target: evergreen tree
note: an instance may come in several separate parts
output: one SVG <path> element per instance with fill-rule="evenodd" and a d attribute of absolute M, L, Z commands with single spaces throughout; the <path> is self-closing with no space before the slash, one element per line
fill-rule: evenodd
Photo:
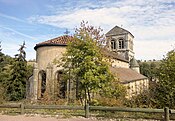
<path fill-rule="evenodd" d="M 25 44 L 24 42 L 22 46 L 21 44 L 19 51 L 18 49 L 19 52 L 20 53 L 15 55 L 15 60 L 11 67 L 11 70 L 9 79 L 7 85 L 7 95 L 9 99 L 9 100 L 14 101 L 23 99 L 25 96 L 26 87 L 27 73 L 27 63 L 25 59 L 26 55 L 25 50 L 24 52 Z"/>
<path fill-rule="evenodd" d="M 1 41 L 0 43 L 0 72 L 2 71 L 3 65 L 3 61 L 4 59 L 3 60 L 4 55 L 1 51 L 2 51 L 1 45 Z"/>
<path fill-rule="evenodd" d="M 3 68 L 2 70 L 3 66 L 3 58 L 4 54 L 1 52 L 2 50 L 1 45 L 1 41 L 0 43 L 0 103 L 4 98 L 4 90 L 5 90 L 3 86 L 2 80 L 3 76 L 2 77 L 2 72 Z"/>

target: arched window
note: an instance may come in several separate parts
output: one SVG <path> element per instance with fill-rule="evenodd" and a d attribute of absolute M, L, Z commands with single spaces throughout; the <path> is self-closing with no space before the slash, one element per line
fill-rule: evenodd
<path fill-rule="evenodd" d="M 124 40 L 123 39 L 119 39 L 119 49 L 124 49 Z"/>
<path fill-rule="evenodd" d="M 112 50 L 116 49 L 116 41 L 115 40 L 111 40 L 111 48 Z"/>
<path fill-rule="evenodd" d="M 56 82 L 57 80 L 55 87 L 56 85 L 56 88 L 57 92 L 56 90 L 57 94 L 56 92 L 57 97 L 62 98 L 66 98 L 66 92 L 67 82 L 64 78 L 64 74 L 63 71 L 57 71 L 56 74 Z"/>
<path fill-rule="evenodd" d="M 46 72 L 43 70 L 39 72 L 38 77 L 38 98 L 43 98 L 44 94 L 46 90 Z"/>

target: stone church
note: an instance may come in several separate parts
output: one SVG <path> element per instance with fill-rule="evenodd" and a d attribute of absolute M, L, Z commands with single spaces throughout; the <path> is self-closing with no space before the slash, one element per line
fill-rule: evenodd
<path fill-rule="evenodd" d="M 59 98 L 74 98 L 76 94 L 72 90 L 72 83 L 67 81 L 63 81 L 63 71 L 62 73 L 63 68 L 55 64 L 54 65 L 54 60 L 59 60 L 62 56 L 62 55 L 66 50 L 67 43 L 73 41 L 73 37 L 68 35 L 64 35 L 59 37 L 42 42 L 36 45 L 34 48 L 36 51 L 36 62 L 34 66 L 33 74 L 28 81 L 27 92 L 27 98 L 34 100 L 37 100 L 42 98 L 46 91 L 49 95 L 53 95 Z M 117 26 L 113 27 L 110 31 L 106 33 L 107 45 L 107 49 L 104 50 L 104 54 L 105 54 L 107 58 L 110 58 L 111 65 L 110 69 L 111 71 L 127 89 L 127 97 L 130 98 L 134 95 L 141 93 L 143 90 L 148 89 L 149 83 L 148 78 L 140 74 L 139 67 L 139 65 L 134 57 L 134 53 L 133 49 L 134 43 L 133 44 L 134 37 L 129 31 Z"/>

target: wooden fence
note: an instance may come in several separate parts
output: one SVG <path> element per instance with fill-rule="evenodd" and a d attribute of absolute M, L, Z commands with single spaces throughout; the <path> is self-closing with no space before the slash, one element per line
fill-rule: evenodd
<path fill-rule="evenodd" d="M 88 104 L 85 106 L 69 106 L 53 105 L 25 105 L 23 103 L 19 104 L 14 104 L 0 105 L 0 108 L 19 108 L 22 115 L 23 114 L 25 113 L 25 109 L 48 109 L 65 110 L 84 110 L 85 112 L 85 117 L 88 118 L 89 118 L 90 111 L 108 111 L 125 112 L 133 112 L 150 113 L 160 113 L 164 114 L 164 121 L 169 121 L 170 114 L 175 114 L 175 110 L 170 109 L 167 107 L 166 107 L 163 109 L 157 109 L 141 108 L 134 108 L 118 107 L 112 107 L 96 106 L 89 106 Z"/>

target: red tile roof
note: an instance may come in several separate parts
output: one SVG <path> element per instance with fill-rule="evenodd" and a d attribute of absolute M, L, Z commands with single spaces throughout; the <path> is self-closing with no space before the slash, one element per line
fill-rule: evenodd
<path fill-rule="evenodd" d="M 45 46 L 49 46 L 58 45 L 56 46 L 60 45 L 58 46 L 64 46 L 68 44 L 68 42 L 69 42 L 73 41 L 73 37 L 68 35 L 62 35 L 64 36 L 60 36 L 56 38 L 55 38 L 42 42 L 38 44 L 36 44 L 35 48 L 34 46 L 35 51 L 38 47 Z"/>
<path fill-rule="evenodd" d="M 143 79 L 147 79 L 148 78 L 143 75 L 139 73 L 138 73 L 135 71 L 129 68 L 122 68 L 110 67 L 111 72 L 117 77 L 118 77 L 120 82 L 125 84 L 126 83 L 139 80 Z"/>

